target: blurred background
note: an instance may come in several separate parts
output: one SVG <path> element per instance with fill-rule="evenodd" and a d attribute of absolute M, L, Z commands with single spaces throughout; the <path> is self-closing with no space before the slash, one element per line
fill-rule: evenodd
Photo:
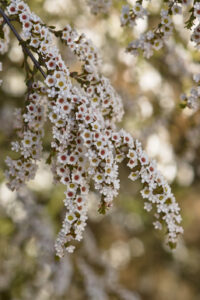
<path fill-rule="evenodd" d="M 27 4 L 47 23 L 61 29 L 65 24 L 71 24 L 80 32 L 84 32 L 98 48 L 103 62 L 101 67 L 103 74 L 109 78 L 118 92 L 122 96 L 126 114 L 118 128 L 123 127 L 135 137 L 141 140 L 149 156 L 157 160 L 159 168 L 170 183 L 181 208 L 183 219 L 184 235 L 180 240 L 176 251 L 170 252 L 164 244 L 164 234 L 153 229 L 152 221 L 154 217 L 143 210 L 143 202 L 140 192 L 141 184 L 128 181 L 128 168 L 122 165 L 120 169 L 121 189 L 114 206 L 105 217 L 98 214 L 98 196 L 94 191 L 90 193 L 89 219 L 83 242 L 79 244 L 74 254 L 59 260 L 55 257 L 54 242 L 62 221 L 64 207 L 63 203 L 64 187 L 53 185 L 51 171 L 44 163 L 48 153 L 51 134 L 47 123 L 44 141 L 45 153 L 35 180 L 31 181 L 26 189 L 18 193 L 11 192 L 7 189 L 3 173 L 5 169 L 4 161 L 7 155 L 12 155 L 9 143 L 17 138 L 13 126 L 13 113 L 15 107 L 23 107 L 26 88 L 24 81 L 24 72 L 21 67 L 23 62 L 23 54 L 15 38 L 11 34 L 11 43 L 8 54 L 0 58 L 3 62 L 3 70 L 0 74 L 3 83 L 0 93 L 0 143 L 1 151 L 0 162 L 1 166 L 0 173 L 0 300 L 83 300 L 87 299 L 104 300 L 117 299 L 134 300 L 200 300 L 200 111 L 193 111 L 187 108 L 183 110 L 179 107 L 181 93 L 189 90 L 192 84 L 192 74 L 199 71 L 199 55 L 189 40 L 189 33 L 184 28 L 182 17 L 178 16 L 173 20 L 175 24 L 175 34 L 166 47 L 148 60 L 125 53 L 125 48 L 132 39 L 158 22 L 160 6 L 162 1 L 152 0 L 150 6 L 151 16 L 148 24 L 145 18 L 133 30 L 120 28 L 120 10 L 125 1 L 113 1 L 113 5 L 107 14 L 92 15 L 86 1 L 76 0 L 29 0 Z M 62 54 L 71 70 L 75 70 L 77 62 L 71 52 L 60 46 Z"/>

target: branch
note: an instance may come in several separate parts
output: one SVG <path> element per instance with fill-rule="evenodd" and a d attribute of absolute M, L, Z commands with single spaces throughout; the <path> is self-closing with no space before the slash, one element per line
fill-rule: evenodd
<path fill-rule="evenodd" d="M 18 40 L 23 49 L 24 53 L 25 53 L 29 56 L 36 67 L 41 73 L 45 79 L 47 76 L 41 67 L 39 63 L 35 58 L 30 50 L 25 46 L 25 42 L 24 41 L 18 33 L 15 28 L 10 21 L 10 19 L 8 17 L 0 7 L 0 13 L 2 16 L 5 22 L 6 23 L 7 23 L 11 30 L 14 34 Z"/>

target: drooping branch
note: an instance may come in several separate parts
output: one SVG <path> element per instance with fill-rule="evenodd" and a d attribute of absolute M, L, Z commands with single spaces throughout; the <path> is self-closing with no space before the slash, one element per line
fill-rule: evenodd
<path fill-rule="evenodd" d="M 48 77 L 47 76 L 41 67 L 39 63 L 36 59 L 32 53 L 26 46 L 24 41 L 16 30 L 15 28 L 10 21 L 10 20 L 1 7 L 0 9 L 0 13 L 2 16 L 5 22 L 6 23 L 7 23 L 11 30 L 14 34 L 18 40 L 20 44 L 21 45 L 24 52 L 25 53 L 29 56 L 32 61 L 37 69 L 40 71 L 44 78 Z"/>
<path fill-rule="evenodd" d="M 119 192 L 119 165 L 124 159 L 128 160 L 127 166 L 132 170 L 129 177 L 133 182 L 139 178 L 143 184 L 142 195 L 145 200 L 145 209 L 149 211 L 153 209 L 156 210 L 154 226 L 158 229 L 162 229 L 163 223 L 167 228 L 167 242 L 172 249 L 176 244 L 178 235 L 183 232 L 180 222 L 181 222 L 180 209 L 169 186 L 156 167 L 155 161 L 150 160 L 138 140 L 133 139 L 131 135 L 124 130 L 116 131 L 116 123 L 120 121 L 122 117 L 123 108 L 121 100 L 111 85 L 108 79 L 103 76 L 94 65 L 96 60 L 95 49 L 83 35 L 79 36 L 67 25 L 61 35 L 57 34 L 65 44 L 69 43 L 70 49 L 76 49 L 76 54 L 83 63 L 81 78 L 82 90 L 72 83 L 70 76 L 78 81 L 76 72 L 69 73 L 68 67 L 63 60 L 58 49 L 55 44 L 51 29 L 38 18 L 38 25 L 34 27 L 36 16 L 22 0 L 11 0 L 7 12 L 12 18 L 13 12 L 20 17 L 23 10 L 30 22 L 29 31 L 24 27 L 25 22 L 21 17 L 17 20 L 22 24 L 22 30 L 29 37 L 37 36 L 36 50 L 45 62 L 47 73 L 45 84 L 48 99 L 47 104 L 48 117 L 51 122 L 53 140 L 51 144 L 51 150 L 54 154 L 52 165 L 54 178 L 66 186 L 64 203 L 66 207 L 66 214 L 55 244 L 56 253 L 59 257 L 63 256 L 65 251 L 74 252 L 74 242 L 81 241 L 88 216 L 88 194 L 91 187 L 90 183 L 92 178 L 95 189 L 101 194 L 100 207 L 100 213 L 111 207 L 114 198 Z M 32 179 L 32 167 L 26 160 L 28 156 L 31 161 L 38 157 L 34 147 L 38 142 L 38 133 L 43 135 L 42 130 L 38 130 L 39 123 L 43 121 L 41 114 L 42 110 L 35 107 L 38 97 L 34 94 L 33 103 L 27 105 L 27 115 L 23 113 L 23 117 L 28 126 L 38 120 L 38 125 L 33 127 L 33 131 L 23 132 L 20 142 L 13 144 L 12 149 L 16 152 L 20 152 L 21 156 L 18 160 L 9 158 L 5 161 L 9 168 L 6 174 L 11 190 L 17 190 L 27 181 Z M 29 48 L 33 44 L 30 38 L 23 44 Z M 22 179 L 22 170 L 24 175 Z"/>

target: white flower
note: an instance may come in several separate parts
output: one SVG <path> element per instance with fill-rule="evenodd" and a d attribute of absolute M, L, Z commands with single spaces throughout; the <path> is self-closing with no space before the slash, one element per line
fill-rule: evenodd
<path fill-rule="evenodd" d="M 76 217 L 74 213 L 72 211 L 70 214 L 70 212 L 66 214 L 65 220 L 66 222 L 71 224 L 75 221 L 76 221 L 77 218 Z"/>
<path fill-rule="evenodd" d="M 20 148 L 20 146 L 19 142 L 11 142 L 11 150 L 17 152 L 19 152 Z"/>
<path fill-rule="evenodd" d="M 152 204 L 148 202 L 145 202 L 144 205 L 144 209 L 149 212 L 152 210 Z"/>
<path fill-rule="evenodd" d="M 155 229 L 162 230 L 162 224 L 158 221 L 157 221 L 153 223 L 155 228 Z"/>
<path fill-rule="evenodd" d="M 194 14 L 200 21 L 200 3 L 195 3 L 194 6 Z"/>
<path fill-rule="evenodd" d="M 158 50 L 162 48 L 163 46 L 163 41 L 160 39 L 155 39 L 152 47 L 156 50 Z"/>
<path fill-rule="evenodd" d="M 172 13 L 175 14 L 181 14 L 182 12 L 182 7 L 179 5 L 175 5 L 177 4 L 173 5 L 172 9 Z"/>
<path fill-rule="evenodd" d="M 139 177 L 139 172 L 137 171 L 135 172 L 131 172 L 129 176 L 127 177 L 133 181 L 137 180 Z"/>
<path fill-rule="evenodd" d="M 124 6 L 122 8 L 121 17 L 120 15 L 121 25 L 123 26 L 127 25 L 130 19 L 129 15 L 130 11 L 130 9 L 128 5 Z"/>
<path fill-rule="evenodd" d="M 57 81 L 55 77 L 51 75 L 48 75 L 46 79 L 45 78 L 45 83 L 46 83 L 48 87 L 52 87 L 55 86 L 56 82 Z"/>
<path fill-rule="evenodd" d="M 198 83 L 199 81 L 200 83 L 200 73 L 196 74 L 194 74 L 193 77 L 194 81 Z"/>
<path fill-rule="evenodd" d="M 94 177 L 94 181 L 97 183 L 102 183 L 104 180 L 104 175 L 100 173 L 97 173 Z"/>

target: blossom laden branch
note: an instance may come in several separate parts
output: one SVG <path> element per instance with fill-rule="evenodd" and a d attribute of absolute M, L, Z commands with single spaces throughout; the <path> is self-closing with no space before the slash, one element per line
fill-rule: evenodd
<path fill-rule="evenodd" d="M 62 183 L 66 187 L 64 203 L 66 210 L 66 214 L 55 244 L 56 252 L 59 257 L 63 257 L 65 250 L 72 253 L 74 249 L 74 242 L 82 239 L 88 216 L 88 194 L 93 180 L 95 189 L 101 194 L 99 211 L 104 212 L 112 206 L 113 200 L 118 194 L 120 185 L 119 176 L 119 165 L 124 159 L 131 171 L 129 178 L 133 181 L 139 178 L 143 185 L 142 195 L 145 200 L 145 209 L 149 212 L 152 208 L 156 210 L 154 227 L 161 230 L 163 224 L 167 230 L 167 242 L 172 248 L 176 244 L 178 235 L 183 232 L 180 222 L 181 222 L 180 209 L 170 188 L 166 181 L 158 171 L 155 162 L 150 160 L 139 142 L 124 130 L 117 131 L 116 123 L 122 119 L 123 113 L 122 101 L 108 80 L 98 70 L 98 55 L 95 47 L 83 34 L 79 34 L 68 25 L 58 33 L 42 22 L 40 18 L 30 11 L 29 6 L 22 1 L 12 0 L 7 9 L 8 15 L 17 17 L 25 37 L 27 46 L 33 48 L 45 65 L 48 73 L 44 82 L 46 87 L 45 94 L 48 99 L 47 104 L 47 111 L 48 117 L 51 122 L 53 139 L 51 145 L 52 156 L 50 161 L 55 180 Z M 29 170 L 30 164 L 26 165 L 27 159 L 34 163 L 41 157 L 33 153 L 36 144 L 41 142 L 42 132 L 33 125 L 35 120 L 39 121 L 39 127 L 43 126 L 45 119 L 38 118 L 40 111 L 37 106 L 40 102 L 41 86 L 32 85 L 33 92 L 26 108 L 26 113 L 22 115 L 22 120 L 26 125 L 21 133 L 22 141 L 12 145 L 13 150 L 22 154 L 23 158 L 19 165 L 18 160 L 7 159 L 8 168 L 7 175 L 11 189 L 19 189 L 29 178 Z M 74 85 L 70 77 L 70 72 L 54 43 L 54 34 L 60 38 L 67 47 L 72 50 L 82 65 L 82 75 L 71 74 L 78 81 L 80 85 Z"/>
<path fill-rule="evenodd" d="M 23 50 L 24 53 L 30 57 L 36 67 L 41 73 L 44 78 L 46 78 L 46 74 L 45 73 L 38 62 L 35 58 L 31 51 L 26 46 L 26 45 L 25 41 L 24 41 L 16 30 L 15 28 L 10 21 L 10 20 L 1 7 L 0 8 L 0 13 L 2 16 L 4 20 L 8 25 L 18 40 L 20 45 L 22 46 Z"/>

